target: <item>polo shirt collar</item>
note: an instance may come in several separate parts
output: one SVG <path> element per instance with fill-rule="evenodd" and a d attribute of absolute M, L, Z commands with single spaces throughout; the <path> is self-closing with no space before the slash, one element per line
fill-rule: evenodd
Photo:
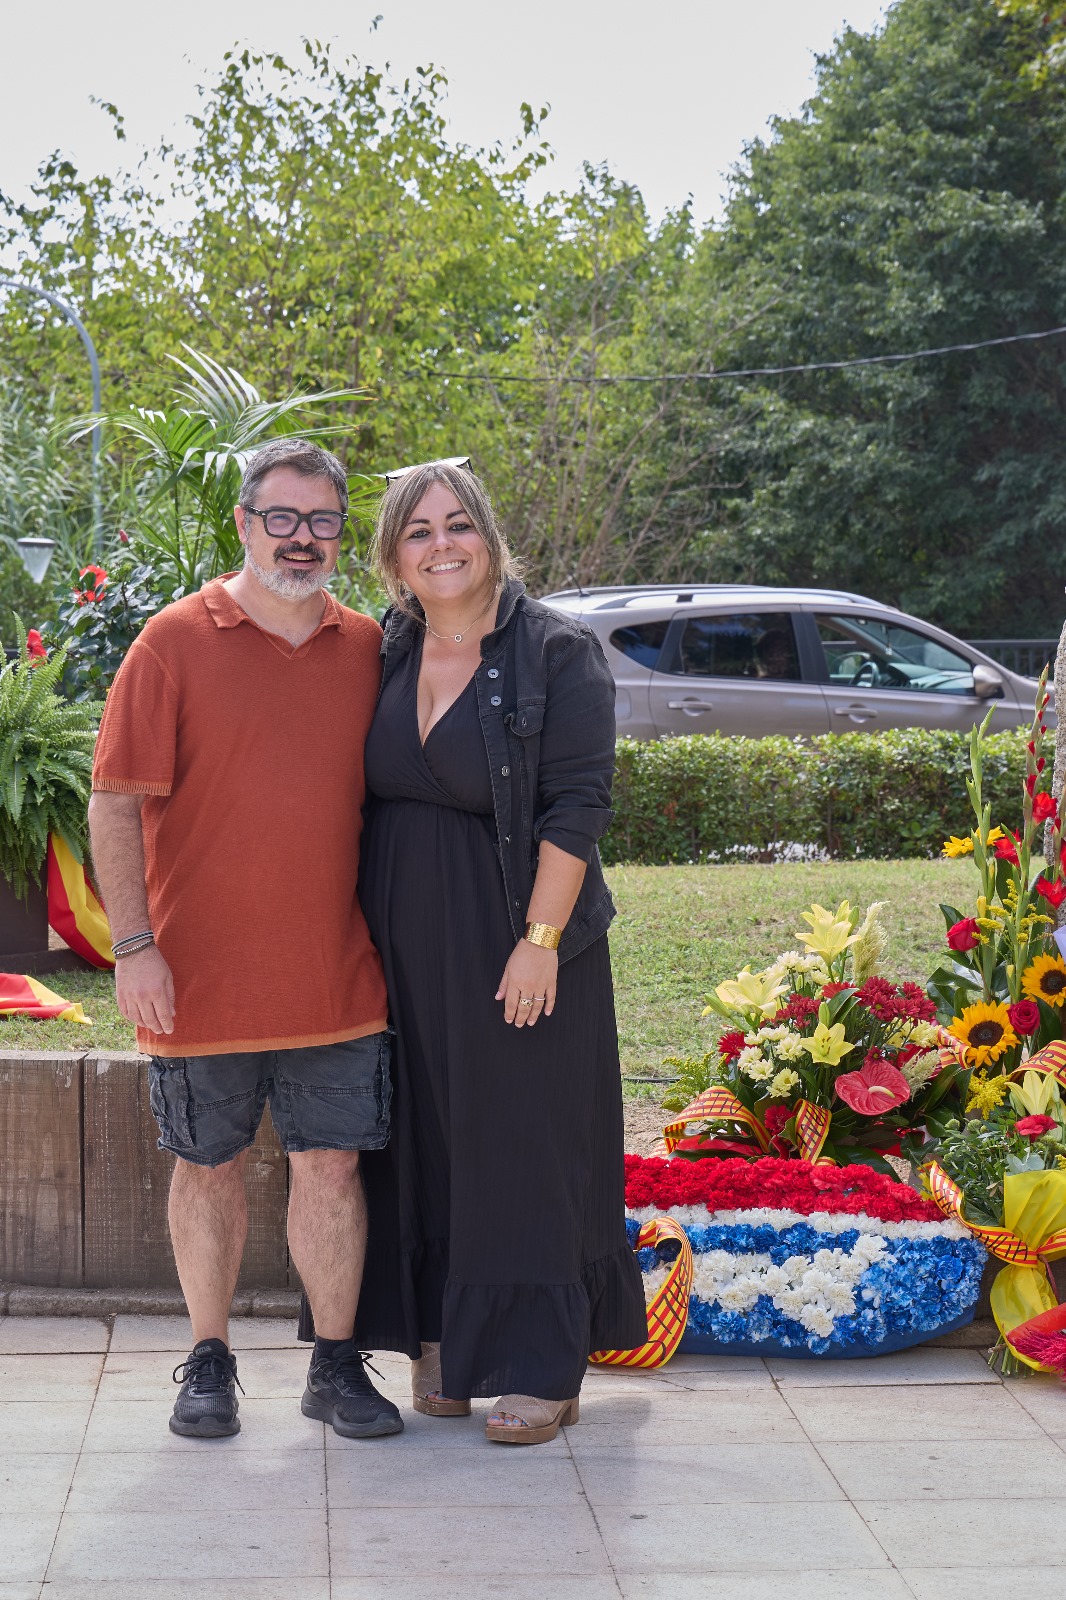
<path fill-rule="evenodd" d="M 212 619 L 218 628 L 235 628 L 245 621 L 255 627 L 261 627 L 238 603 L 224 586 L 226 580 L 236 576 L 235 572 L 226 573 L 204 585 L 200 591 L 201 598 Z M 325 607 L 317 632 L 322 628 L 341 625 L 341 617 L 338 603 L 328 591 L 324 591 Z"/>

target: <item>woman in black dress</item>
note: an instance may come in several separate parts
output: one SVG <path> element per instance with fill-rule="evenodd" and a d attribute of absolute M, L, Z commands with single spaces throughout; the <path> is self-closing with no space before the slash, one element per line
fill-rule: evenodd
<path fill-rule="evenodd" d="M 385 621 L 383 686 L 366 751 L 368 806 L 359 892 L 385 971 L 396 1038 L 391 1142 L 363 1159 L 369 1214 L 369 1251 L 355 1337 L 365 1347 L 404 1350 L 413 1358 L 414 1405 L 430 1415 L 468 1414 L 470 1398 L 500 1395 L 486 1432 L 496 1442 L 540 1443 L 577 1415 L 577 1399 L 589 1351 L 636 1346 L 647 1336 L 643 1284 L 624 1229 L 622 1095 L 606 929 L 613 914 L 595 843 L 609 822 L 614 753 L 614 690 L 610 671 L 591 630 L 530 600 L 517 578 L 484 487 L 469 470 L 440 461 L 392 475 L 382 504 L 375 547 L 378 571 L 395 604 Z"/>

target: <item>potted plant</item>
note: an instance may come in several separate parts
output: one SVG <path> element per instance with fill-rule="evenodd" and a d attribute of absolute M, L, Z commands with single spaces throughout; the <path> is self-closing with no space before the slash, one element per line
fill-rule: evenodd
<path fill-rule="evenodd" d="M 82 861 L 87 844 L 87 812 L 98 705 L 65 700 L 58 688 L 67 661 L 64 648 L 48 654 L 36 630 L 24 632 L 19 623 L 19 657 L 0 666 L 0 966 L 13 971 L 43 972 L 83 963 L 68 952 L 48 952 L 48 900 L 41 880 L 52 833 L 64 840 L 77 860 Z"/>

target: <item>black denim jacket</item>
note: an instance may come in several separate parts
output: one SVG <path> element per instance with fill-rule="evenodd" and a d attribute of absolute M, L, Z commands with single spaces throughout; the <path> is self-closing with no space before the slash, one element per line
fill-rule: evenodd
<path fill-rule="evenodd" d="M 493 790 L 498 849 L 515 940 L 522 936 L 536 869 L 539 843 L 545 839 L 587 863 L 587 872 L 559 948 L 561 963 L 573 957 L 605 932 L 616 912 L 600 864 L 597 841 L 610 823 L 615 739 L 615 695 L 613 679 L 597 638 L 586 625 L 557 613 L 527 597 L 523 583 L 509 579 L 501 595 L 496 628 L 481 641 L 481 664 L 475 673 L 477 698 Z M 393 607 L 384 618 L 382 687 L 423 632 L 420 621 Z"/>

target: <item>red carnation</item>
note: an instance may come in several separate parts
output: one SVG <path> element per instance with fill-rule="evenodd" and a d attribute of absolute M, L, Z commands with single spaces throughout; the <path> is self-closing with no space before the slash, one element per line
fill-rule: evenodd
<path fill-rule="evenodd" d="M 861 1070 L 838 1077 L 834 1086 L 837 1094 L 851 1109 L 865 1116 L 880 1116 L 910 1098 L 910 1087 L 905 1077 L 895 1066 L 871 1053 Z"/>
<path fill-rule="evenodd" d="M 951 926 L 947 934 L 947 942 L 950 948 L 958 952 L 968 951 L 979 945 L 980 941 L 978 925 L 975 919 L 971 917 L 962 919 Z"/>
<path fill-rule="evenodd" d="M 742 1031 L 731 1031 L 722 1035 L 718 1044 L 719 1053 L 727 1061 L 734 1061 L 745 1047 L 745 1037 Z"/>
<path fill-rule="evenodd" d="M 1057 1126 L 1056 1120 L 1049 1116 L 1041 1114 L 1034 1114 L 1018 1120 L 1015 1126 L 1017 1132 L 1030 1140 L 1034 1140 L 1054 1130 Z"/>
<path fill-rule="evenodd" d="M 793 1109 L 781 1104 L 771 1104 L 766 1108 L 763 1119 L 765 1127 L 768 1133 L 774 1136 L 778 1135 L 794 1114 Z"/>
<path fill-rule="evenodd" d="M 1042 823 L 1057 816 L 1057 807 L 1055 799 L 1050 793 L 1043 792 L 1033 795 L 1033 822 Z"/>
<path fill-rule="evenodd" d="M 1035 886 L 1036 891 L 1054 908 L 1058 908 L 1066 897 L 1066 880 L 1060 879 L 1054 882 L 1050 881 L 1042 874 L 1037 880 Z"/>
<path fill-rule="evenodd" d="M 1041 1018 L 1038 1004 L 1032 1000 L 1026 999 L 1008 1006 L 1008 1016 L 1012 1027 L 1018 1035 L 1029 1036 L 1036 1032 L 1040 1026 Z"/>
<path fill-rule="evenodd" d="M 42 660 L 47 659 L 47 651 L 44 645 L 40 632 L 34 628 L 27 631 L 26 641 L 27 653 L 31 660 L 31 664 L 38 659 Z"/>

